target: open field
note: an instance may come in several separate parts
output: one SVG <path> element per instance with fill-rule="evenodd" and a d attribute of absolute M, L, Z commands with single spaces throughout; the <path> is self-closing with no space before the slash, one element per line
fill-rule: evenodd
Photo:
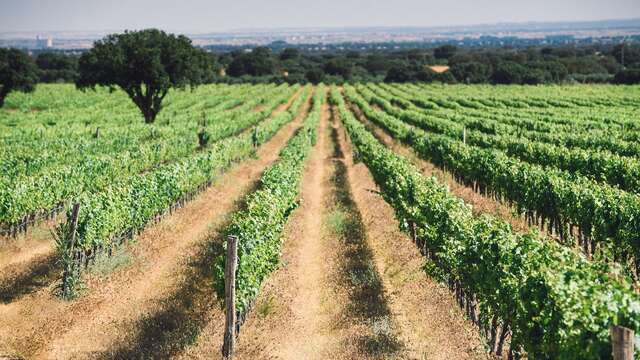
<path fill-rule="evenodd" d="M 640 335 L 640 86 L 511 86 L 388 84 L 361 83 L 341 86 L 307 85 L 205 85 L 191 91 L 170 91 L 154 124 L 144 124 L 137 109 L 121 91 L 80 92 L 70 85 L 39 85 L 35 93 L 9 95 L 0 116 L 0 357 L 56 359 L 79 358 L 220 358 L 225 322 L 225 253 L 228 234 L 239 238 L 235 288 L 240 331 L 235 356 L 241 359 L 366 359 L 370 358 L 449 359 L 527 358 L 597 359 L 611 357 L 611 326 L 621 326 L 634 330 L 639 344 Z"/>

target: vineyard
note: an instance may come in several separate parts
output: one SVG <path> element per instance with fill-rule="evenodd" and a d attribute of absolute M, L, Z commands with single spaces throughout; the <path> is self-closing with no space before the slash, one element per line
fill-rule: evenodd
<path fill-rule="evenodd" d="M 238 358 L 610 359 L 616 347 L 625 346 L 640 355 L 640 87 L 602 85 L 534 86 L 440 85 L 363 83 L 339 86 L 219 84 L 169 92 L 155 122 L 147 125 L 125 93 L 104 88 L 84 93 L 67 84 L 39 85 L 34 93 L 11 93 L 0 115 L 0 358 L 216 358 L 231 351 Z"/>

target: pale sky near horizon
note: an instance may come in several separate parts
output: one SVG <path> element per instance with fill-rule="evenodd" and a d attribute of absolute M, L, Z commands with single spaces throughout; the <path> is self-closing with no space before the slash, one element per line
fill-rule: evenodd
<path fill-rule="evenodd" d="M 640 18 L 640 0 L 443 0 L 307 0 L 303 1 L 285 0 L 233 0 L 229 1 L 209 0 L 113 0 L 106 1 L 87 0 L 0 0 L 0 32 L 23 31 L 92 31 L 134 29 L 153 27 L 179 32 L 208 32 L 248 28 L 319 27 L 402 26 L 437 26 L 496 23 L 501 22 L 556 21 L 575 21 L 629 18 Z"/>

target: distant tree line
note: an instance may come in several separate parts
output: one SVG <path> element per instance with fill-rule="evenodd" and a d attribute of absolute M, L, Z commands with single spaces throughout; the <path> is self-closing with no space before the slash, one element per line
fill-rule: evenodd
<path fill-rule="evenodd" d="M 286 43 L 279 44 L 275 52 L 269 47 L 257 47 L 218 53 L 207 53 L 200 48 L 197 55 L 188 57 L 201 64 L 204 72 L 197 74 L 198 82 L 253 83 L 273 82 L 304 83 L 335 83 L 368 81 L 377 82 L 434 82 L 475 84 L 479 83 L 500 84 L 535 84 L 572 82 L 595 83 L 640 84 L 640 45 L 636 42 L 630 43 L 610 44 L 518 47 L 459 47 L 447 44 L 432 48 L 424 48 L 389 50 L 359 50 L 311 52 L 292 47 L 285 47 Z M 79 55 L 69 55 L 62 52 L 42 52 L 30 55 L 14 49 L 0 49 L 0 102 L 12 89 L 27 91 L 38 82 L 78 82 L 81 78 L 81 61 Z M 437 72 L 431 69 L 435 65 L 449 66 L 447 71 Z M 151 33 L 132 41 L 147 41 Z M 163 59 L 172 51 L 179 47 L 169 47 Z M 84 54 L 95 52 L 94 48 Z M 384 48 L 393 48 L 392 43 Z"/>
<path fill-rule="evenodd" d="M 477 49 L 459 48 L 453 45 L 445 45 L 432 49 L 417 49 L 377 52 L 346 51 L 320 54 L 304 53 L 294 48 L 287 48 L 275 54 L 268 47 L 258 47 L 251 50 L 240 50 L 214 55 L 216 66 L 225 76 L 217 75 L 217 81 L 232 82 L 288 82 L 295 83 L 316 82 L 334 83 L 368 81 L 407 82 L 424 82 L 514 84 L 535 84 L 573 82 L 634 84 L 639 83 L 638 76 L 640 69 L 640 47 L 636 44 L 619 44 L 606 46 L 581 46 Z M 437 72 L 431 69 L 435 65 L 449 66 L 449 71 Z"/>
<path fill-rule="evenodd" d="M 360 51 L 352 50 L 340 52 L 310 53 L 291 47 L 274 52 L 268 47 L 256 47 L 252 49 L 241 49 L 210 55 L 212 73 L 206 81 L 217 82 L 238 83 L 243 82 L 336 83 L 366 81 L 411 82 L 422 82 L 514 84 L 535 84 L 568 82 L 634 84 L 640 83 L 640 44 L 632 44 L 514 48 L 468 48 L 444 45 L 431 49 L 415 49 L 388 51 Z M 44 52 L 33 57 L 39 70 L 38 77 L 40 82 L 75 82 L 78 78 L 78 56 L 52 52 Z M 430 67 L 436 65 L 449 65 L 449 70 L 442 73 L 433 72 Z"/>

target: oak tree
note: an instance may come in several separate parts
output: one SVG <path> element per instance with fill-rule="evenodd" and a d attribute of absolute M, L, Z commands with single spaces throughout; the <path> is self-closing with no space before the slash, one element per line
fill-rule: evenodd
<path fill-rule="evenodd" d="M 184 36 L 177 36 L 155 29 L 148 29 L 139 31 L 126 31 L 121 34 L 112 34 L 96 42 L 91 50 L 81 56 L 79 63 L 79 78 L 76 82 L 76 86 L 81 89 L 94 89 L 98 85 L 106 86 L 113 90 L 118 87 L 125 91 L 142 113 L 146 123 L 152 123 L 162 108 L 162 102 L 170 88 L 178 88 L 193 87 L 205 82 L 213 76 L 213 65 L 207 53 L 192 46 L 191 40 Z"/>

